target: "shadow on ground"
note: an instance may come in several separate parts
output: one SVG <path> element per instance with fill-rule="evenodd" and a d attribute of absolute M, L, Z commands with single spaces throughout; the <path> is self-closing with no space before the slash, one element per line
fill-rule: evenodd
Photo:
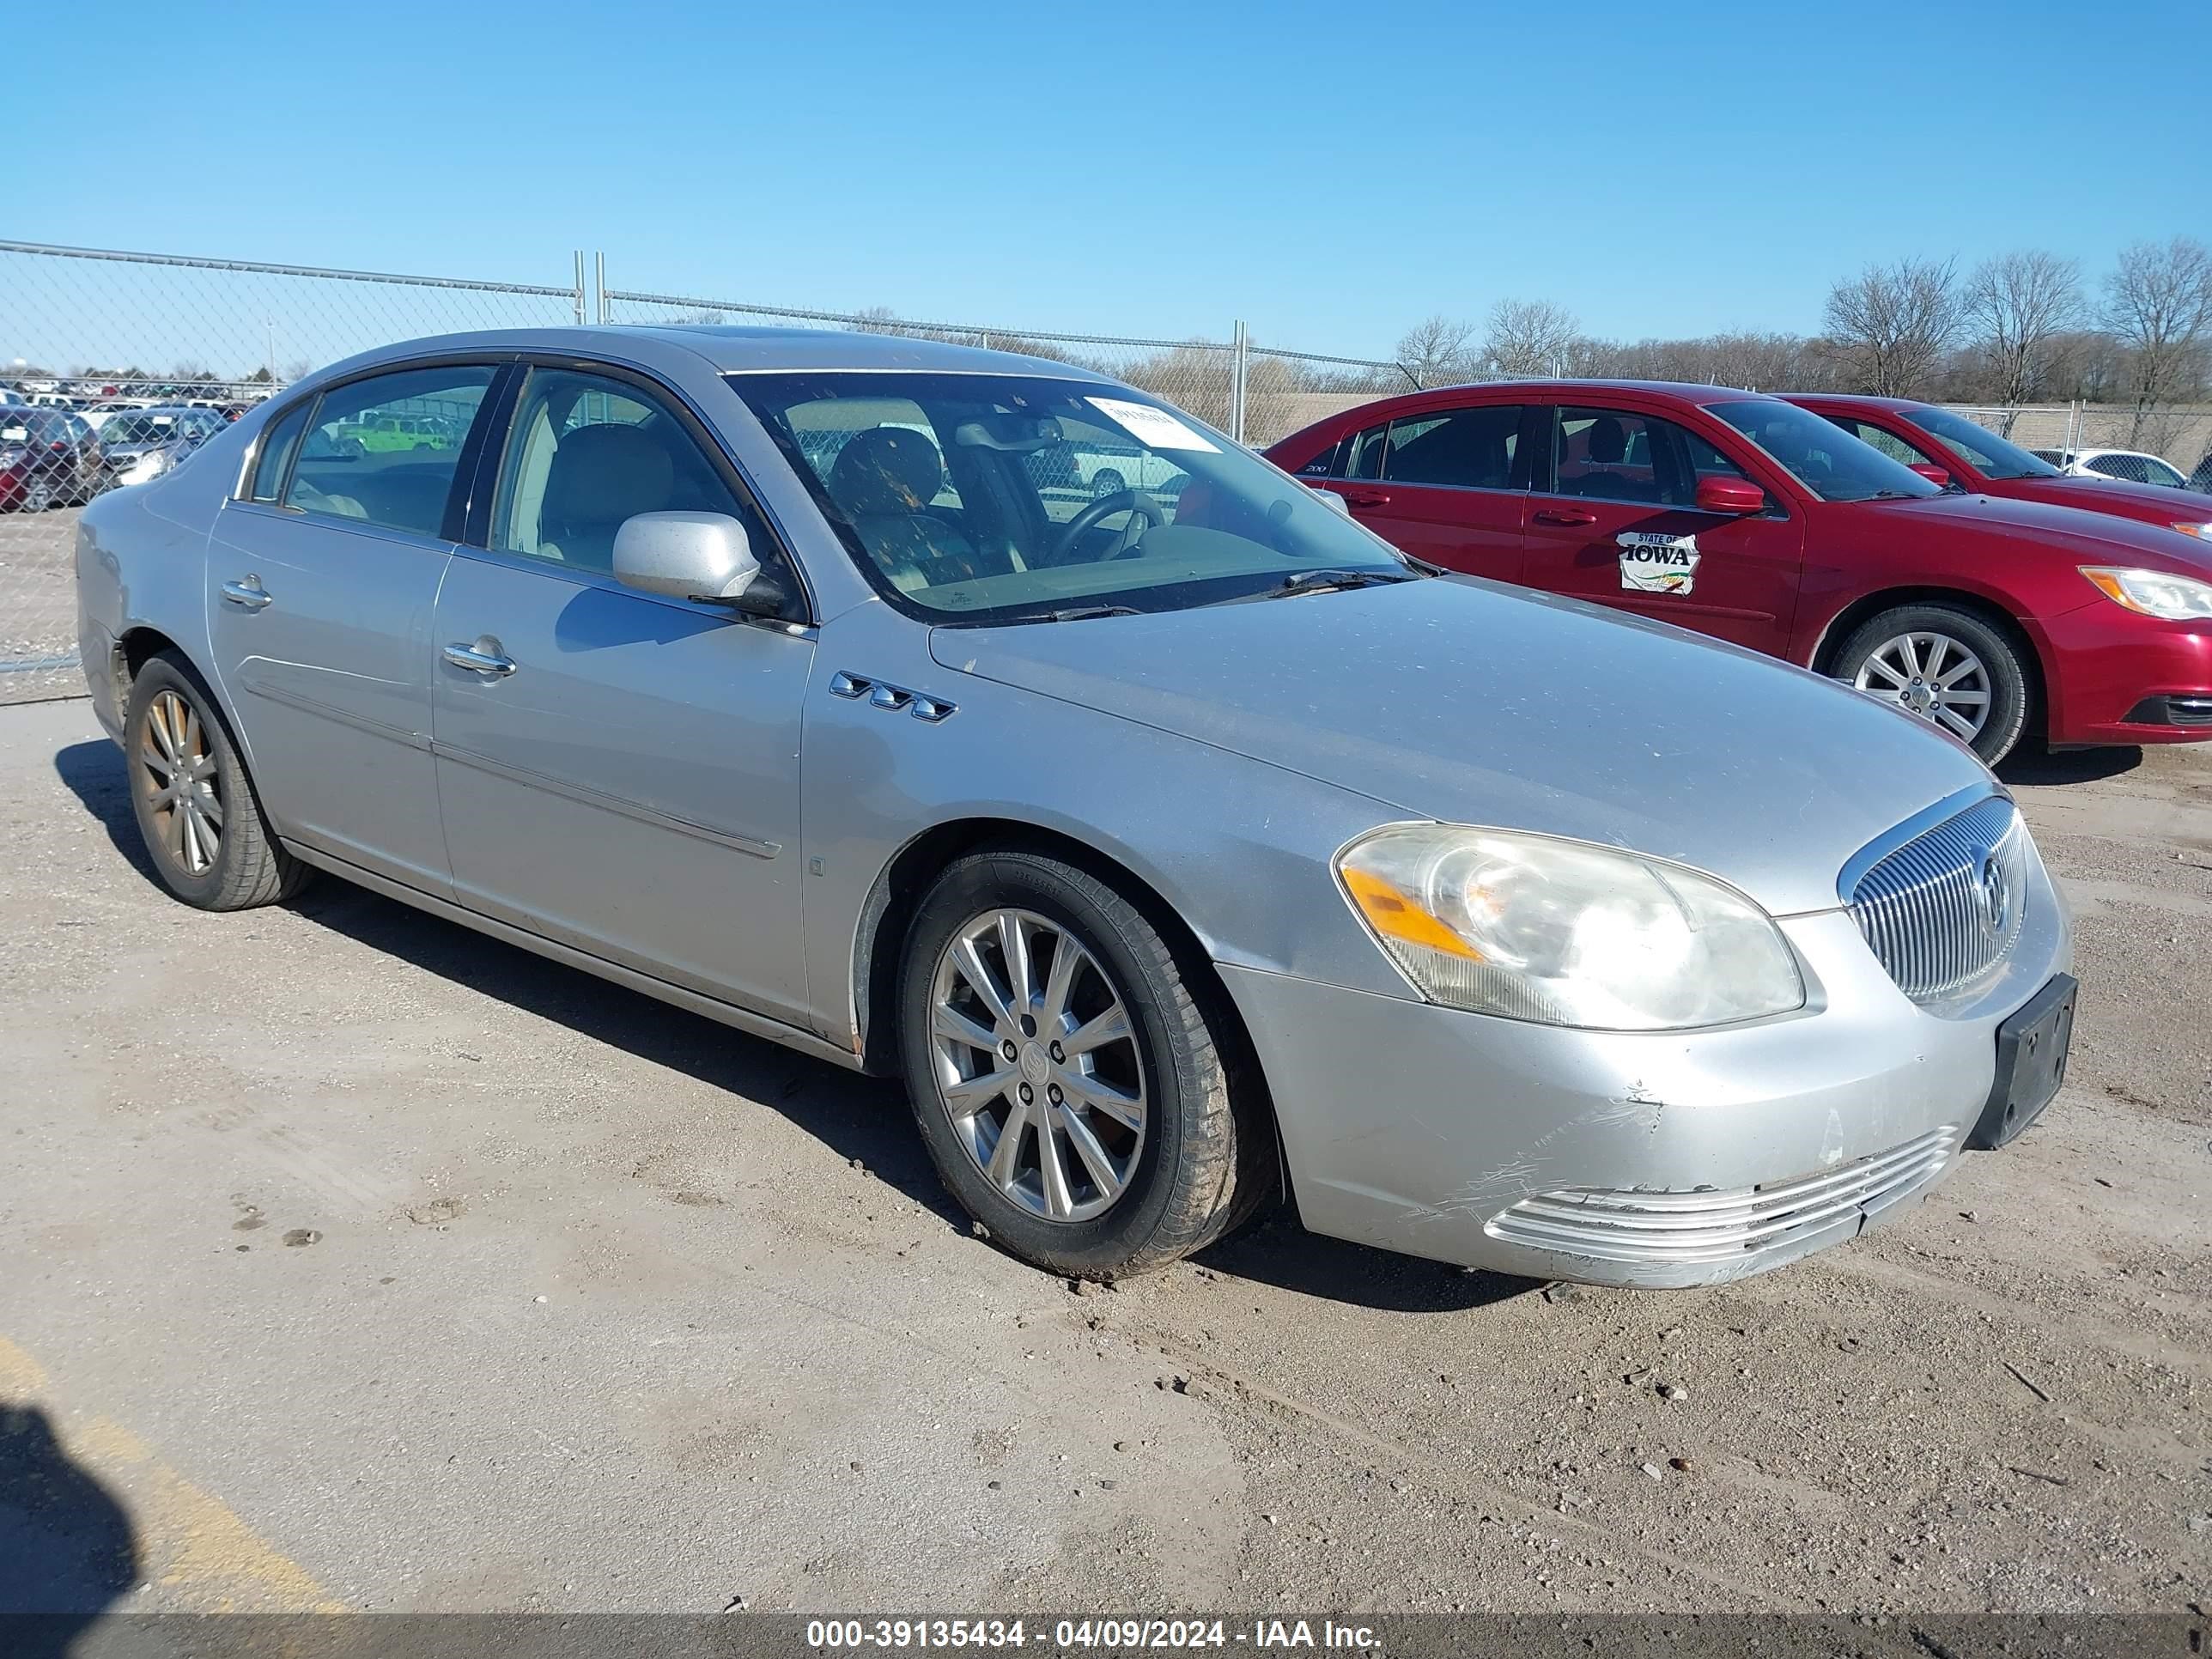
<path fill-rule="evenodd" d="M 1475 1310 L 1538 1290 L 1540 1281 L 1458 1267 L 1307 1232 L 1285 1213 L 1281 1213 L 1214 1245 L 1193 1258 L 1195 1264 L 1226 1276 L 1266 1284 L 1315 1298 L 1389 1312 L 1406 1314 L 1460 1313 Z"/>
<path fill-rule="evenodd" d="M 79 1632 L 137 1584 L 139 1568 L 137 1543 L 127 1511 L 100 1482 L 76 1463 L 59 1443 L 46 1413 L 37 1407 L 0 1403 L 0 1650 L 27 1659 L 67 1655 Z"/>
<path fill-rule="evenodd" d="M 2049 750 L 2030 743 L 2002 762 L 1996 769 L 2000 778 L 2008 784 L 2031 786 L 2064 785 L 2100 781 L 2135 769 L 2143 764 L 2144 754 L 2141 746 L 2106 747 L 2081 750 Z"/>
<path fill-rule="evenodd" d="M 321 927 L 514 1007 L 778 1111 L 841 1156 L 864 1167 L 958 1231 L 969 1231 L 971 1220 L 945 1189 L 921 1143 L 899 1084 L 851 1073 L 325 875 L 289 907 Z M 1309 1233 L 1282 1214 L 1211 1248 L 1196 1260 L 1209 1269 L 1322 1299 L 1399 1312 L 1467 1311 L 1532 1290 L 1533 1281 L 1461 1270 Z M 55 772 L 142 877 L 158 884 L 153 865 L 140 839 L 118 752 L 109 742 L 86 742 L 58 751 Z"/>

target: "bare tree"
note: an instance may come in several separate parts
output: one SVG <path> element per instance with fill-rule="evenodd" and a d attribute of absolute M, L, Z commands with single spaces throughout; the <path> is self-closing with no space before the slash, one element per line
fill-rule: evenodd
<path fill-rule="evenodd" d="M 1474 325 L 1436 313 L 1418 323 L 1400 338 L 1395 350 L 1395 362 L 1422 387 L 1431 387 L 1468 378 L 1477 368 L 1472 347 Z"/>
<path fill-rule="evenodd" d="M 2193 239 L 2176 235 L 2163 246 L 2145 241 L 2126 248 L 2106 283 L 2106 322 L 2130 353 L 2136 410 L 2129 442 L 2135 445 L 2157 403 L 2197 389 L 2204 376 L 2199 342 L 2212 332 L 2212 252 Z"/>
<path fill-rule="evenodd" d="M 2042 250 L 2025 250 L 1996 256 L 1978 264 L 1966 283 L 1961 298 L 1962 323 L 1990 369 L 1998 403 L 2005 407 L 2004 435 L 2009 436 L 2013 410 L 2042 386 L 2058 336 L 2073 324 L 2081 308 L 2079 263 Z"/>
<path fill-rule="evenodd" d="M 1568 356 L 1580 333 L 1577 320 L 1571 313 L 1549 302 L 1506 300 L 1495 304 L 1489 314 L 1482 355 L 1489 368 L 1500 374 L 1523 375 L 1559 374 L 1565 372 Z"/>
<path fill-rule="evenodd" d="M 1954 262 L 1905 258 L 1887 266 L 1869 265 L 1856 276 L 1832 286 L 1825 309 L 1826 332 L 1849 378 L 1858 388 L 1881 396 L 1914 396 L 1931 374 L 1958 327 L 1959 308 L 1954 289 Z"/>

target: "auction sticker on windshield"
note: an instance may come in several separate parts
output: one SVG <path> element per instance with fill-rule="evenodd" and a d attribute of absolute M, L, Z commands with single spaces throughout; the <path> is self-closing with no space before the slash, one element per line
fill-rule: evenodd
<path fill-rule="evenodd" d="M 1218 447 L 1164 410 L 1125 400 L 1093 397 L 1085 400 L 1125 429 L 1139 441 L 1156 450 L 1188 450 L 1219 453 Z"/>
<path fill-rule="evenodd" d="M 1686 595 L 1693 591 L 1695 572 L 1701 558 L 1694 534 L 1680 535 L 1629 532 L 1618 535 L 1620 586 L 1625 590 Z"/>

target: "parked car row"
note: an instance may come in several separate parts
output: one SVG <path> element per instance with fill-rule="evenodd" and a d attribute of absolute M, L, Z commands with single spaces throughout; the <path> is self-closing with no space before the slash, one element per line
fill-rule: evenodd
<path fill-rule="evenodd" d="M 2063 474 L 2085 477 L 2113 479 L 2133 483 L 2171 489 L 2187 489 L 2191 483 L 2179 470 L 2159 456 L 2142 452 L 2106 448 L 2038 449 L 2031 453 Z"/>
<path fill-rule="evenodd" d="M 41 511 L 54 507 L 81 505 L 115 484 L 144 483 L 181 461 L 228 424 L 218 410 L 185 407 L 152 407 L 112 410 L 95 426 L 92 416 L 41 405 L 0 405 L 0 510 Z"/>
<path fill-rule="evenodd" d="M 2068 916 L 2011 798 L 1965 745 L 2046 718 L 2062 736 L 2136 730 L 2142 696 L 2211 697 L 2203 542 L 2124 518 L 1947 491 L 1802 406 L 1708 388 L 1547 383 L 1429 393 L 1358 410 L 1278 447 L 1297 480 L 1147 394 L 1073 366 L 915 340 L 768 330 L 557 328 L 416 341 L 336 365 L 214 437 L 189 465 L 85 509 L 76 550 L 79 635 L 94 709 L 118 742 L 152 870 L 180 900 L 219 911 L 277 901 L 322 871 L 847 1067 L 901 1076 L 939 1175 L 994 1242 L 1057 1273 L 1118 1276 L 1181 1258 L 1285 1194 L 1310 1229 L 1444 1261 L 1534 1276 L 1654 1287 L 1729 1280 L 1847 1241 L 1929 1190 L 1968 1147 L 1999 1147 L 2035 1118 L 2063 1079 L 2075 1000 Z M 431 401 L 467 414 L 459 443 L 377 453 L 343 439 Z M 1923 716 L 1680 626 L 1856 678 Z M 2012 567 L 2027 569 L 2022 617 L 2002 610 Z M 1132 466 L 1101 495 L 1085 455 Z"/>
<path fill-rule="evenodd" d="M 1649 382 L 1517 382 L 1425 392 L 1370 404 L 1306 428 L 1267 451 L 1287 471 L 1341 495 L 1354 517 L 1407 552 L 1439 566 L 1565 595 L 1711 635 L 1846 680 L 1939 725 L 1994 763 L 2030 735 L 2059 746 L 2212 739 L 2212 504 L 2181 491 L 2070 477 L 1952 413 L 1903 401 L 1822 396 L 1782 398 Z"/>

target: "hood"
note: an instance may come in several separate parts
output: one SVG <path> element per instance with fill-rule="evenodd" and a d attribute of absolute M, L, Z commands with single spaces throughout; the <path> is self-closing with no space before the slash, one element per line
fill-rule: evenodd
<path fill-rule="evenodd" d="M 1948 538 L 1995 538 L 2016 549 L 2023 543 L 2047 550 L 2073 562 L 2139 565 L 2212 580 L 2212 544 L 2170 529 L 2170 520 L 2148 524 L 2136 518 L 2033 499 L 1947 494 L 1902 501 L 1838 504 L 1831 507 L 1868 515 L 1868 524 L 1913 522 L 1928 530 L 1929 520 L 1940 520 Z M 2212 501 L 2197 517 L 2212 521 Z M 2182 491 L 2165 492 L 2179 501 L 2188 499 Z M 2172 514 L 2172 520 L 2193 516 L 2185 510 Z"/>
<path fill-rule="evenodd" d="M 2004 481 L 2005 495 L 2014 498 L 2127 516 L 2163 526 L 2177 521 L 2212 522 L 2212 496 L 2188 490 L 2115 480 L 2102 480 L 2069 475 L 2057 477 L 2033 477 Z"/>
<path fill-rule="evenodd" d="M 1377 823 L 1410 817 L 1527 830 L 1632 848 L 1718 874 L 1778 915 L 1835 908 L 1838 872 L 1853 854 L 1904 819 L 1990 776 L 1972 754 L 1893 706 L 1766 657 L 1598 607 L 1461 576 L 1188 611 L 1045 624 L 934 629 L 932 653 L 944 667 L 1095 708 L 1361 793 L 1378 801 Z"/>

